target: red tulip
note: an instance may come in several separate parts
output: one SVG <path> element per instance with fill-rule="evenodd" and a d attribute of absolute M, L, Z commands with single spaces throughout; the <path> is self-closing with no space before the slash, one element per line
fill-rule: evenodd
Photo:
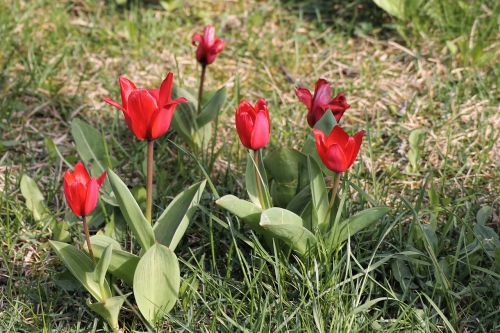
<path fill-rule="evenodd" d="M 171 93 L 173 82 L 173 75 L 170 71 L 162 83 L 159 89 L 152 89 L 136 88 L 133 82 L 122 76 L 119 79 L 121 91 L 122 105 L 109 98 L 105 98 L 104 101 L 122 110 L 127 124 L 129 128 L 139 140 L 154 140 L 165 134 L 168 130 L 177 104 L 188 101 L 185 98 L 171 99 Z"/>
<path fill-rule="evenodd" d="M 204 29 L 203 35 L 198 33 L 194 33 L 192 37 L 192 44 L 197 47 L 196 53 L 196 57 L 199 63 L 203 65 L 203 66 L 208 65 L 214 62 L 218 53 L 222 52 L 224 48 L 224 41 L 215 36 L 215 29 L 212 25 L 207 25 Z"/>
<path fill-rule="evenodd" d="M 267 145 L 269 141 L 270 131 L 270 122 L 269 111 L 265 100 L 260 97 L 254 108 L 248 101 L 244 100 L 241 101 L 236 111 L 236 128 L 241 141 L 244 146 L 250 149 L 257 150 Z"/>
<path fill-rule="evenodd" d="M 90 176 L 84 165 L 80 161 L 75 165 L 74 172 L 67 170 L 64 175 L 64 192 L 67 203 L 75 215 L 82 217 L 88 216 L 95 208 L 98 202 L 99 190 L 106 176 L 105 171 L 98 179 L 90 177 Z"/>
<path fill-rule="evenodd" d="M 315 138 L 317 151 L 321 159 L 327 168 L 337 173 L 341 173 L 347 170 L 354 162 L 358 154 L 365 131 L 363 129 L 351 137 L 339 126 L 337 124 L 327 137 L 320 129 L 313 129 Z"/>
<path fill-rule="evenodd" d="M 316 84 L 314 93 L 314 97 L 308 89 L 300 87 L 296 88 L 296 94 L 299 99 L 308 109 L 307 120 L 310 127 L 314 127 L 317 121 L 319 121 L 327 110 L 331 110 L 337 122 L 339 122 L 343 114 L 350 106 L 346 101 L 346 97 L 343 93 L 339 93 L 335 98 L 331 99 L 330 83 L 324 79 L 319 79 Z"/>

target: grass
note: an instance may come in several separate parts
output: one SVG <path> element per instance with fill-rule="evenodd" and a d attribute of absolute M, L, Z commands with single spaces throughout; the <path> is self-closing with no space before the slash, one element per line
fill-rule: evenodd
<path fill-rule="evenodd" d="M 163 331 L 294 331 L 317 332 L 385 331 L 396 332 L 492 332 L 500 330 L 498 247 L 491 249 L 494 236 L 482 237 L 476 216 L 481 207 L 492 206 L 493 212 L 484 225 L 498 234 L 499 133 L 497 70 L 494 61 L 464 61 L 465 57 L 446 50 L 447 34 L 427 23 L 398 26 L 405 39 L 388 26 L 392 21 L 374 6 L 360 0 L 335 17 L 327 14 L 338 7 L 320 2 L 307 5 L 291 2 L 191 2 L 172 11 L 136 2 L 124 7 L 93 1 L 0 1 L 0 36 L 3 42 L 0 54 L 0 190 L 0 239 L 2 262 L 0 266 L 0 331 L 53 331 L 70 332 L 107 331 L 107 326 L 84 305 L 88 295 L 73 282 L 45 243 L 51 234 L 45 222 L 34 220 L 19 191 L 20 176 L 25 172 L 36 180 L 57 219 L 69 219 L 61 192 L 62 173 L 67 167 L 47 149 L 46 138 L 52 139 L 69 163 L 78 159 L 68 127 L 72 119 L 83 118 L 104 133 L 119 174 L 139 189 L 144 182 L 143 163 L 144 145 L 131 138 L 120 115 L 102 102 L 104 96 L 118 97 L 117 75 L 124 74 L 142 86 L 157 86 L 166 71 L 173 70 L 179 85 L 196 89 L 199 71 L 190 42 L 191 34 L 206 23 L 213 22 L 228 46 L 208 71 L 207 90 L 226 85 L 229 99 L 220 119 L 217 140 L 222 151 L 210 175 L 221 194 L 230 193 L 245 197 L 241 181 L 245 154 L 234 131 L 233 112 L 239 95 L 252 101 L 261 96 L 268 100 L 272 117 L 271 149 L 282 146 L 300 147 L 308 129 L 304 119 L 305 110 L 292 91 L 297 83 L 312 87 L 319 76 L 332 80 L 337 91 L 345 91 L 351 106 L 343 121 L 350 133 L 364 127 L 368 132 L 361 154 L 350 174 L 344 216 L 375 204 L 389 205 L 392 213 L 375 227 L 351 240 L 339 253 L 326 259 L 326 250 L 319 250 L 316 259 L 283 258 L 260 247 L 254 235 L 214 207 L 212 195 L 206 193 L 200 215 L 177 250 L 184 279 L 179 303 L 164 321 Z M 184 187 L 202 178 L 195 162 L 164 137 L 157 146 L 157 164 L 156 213 Z M 130 330 L 145 328 L 130 306 L 123 310 L 120 320 Z M 480 53 L 498 55 L 498 45 L 491 42 L 491 34 L 479 33 L 477 45 L 484 45 Z M 409 162 L 410 132 L 423 129 L 422 142 L 410 148 L 419 153 L 413 168 Z M 496 8 L 484 1 L 480 21 L 494 26 Z M 466 17 L 463 30 L 449 30 L 463 37 L 475 18 Z M 73 223 L 70 231 L 74 241 L 83 240 L 79 226 Z M 230 230 L 220 227 L 221 223 L 230 223 Z M 423 42 L 416 34 L 427 36 Z"/>

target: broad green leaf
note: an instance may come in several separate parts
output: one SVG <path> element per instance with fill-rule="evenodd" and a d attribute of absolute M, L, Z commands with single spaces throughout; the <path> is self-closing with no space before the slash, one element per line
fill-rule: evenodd
<path fill-rule="evenodd" d="M 480 208 L 476 215 L 476 219 L 477 223 L 481 225 L 485 225 L 486 223 L 490 218 L 493 214 L 493 210 L 492 207 L 488 206 L 484 206 Z"/>
<path fill-rule="evenodd" d="M 121 211 L 129 227 L 138 241 L 143 250 L 149 249 L 155 242 L 153 229 L 144 216 L 133 196 L 125 184 L 113 171 L 109 169 L 107 174 Z"/>
<path fill-rule="evenodd" d="M 258 206 L 264 209 L 269 208 L 272 206 L 268 189 L 267 177 L 262 159 L 262 155 L 261 150 L 257 151 L 258 157 L 257 162 L 252 155 L 254 151 L 249 151 L 247 158 L 247 162 L 245 178 L 245 183 L 247 192 L 251 201 Z M 258 172 L 255 170 L 257 165 Z"/>
<path fill-rule="evenodd" d="M 23 196 L 26 202 L 26 206 L 31 212 L 35 221 L 40 221 L 44 217 L 48 216 L 49 212 L 45 204 L 44 197 L 34 180 L 25 174 L 23 174 L 21 178 L 20 185 L 20 189 Z"/>
<path fill-rule="evenodd" d="M 154 326 L 164 315 L 170 311 L 177 301 L 180 284 L 180 273 L 178 260 L 174 253 L 168 248 L 160 244 L 154 244 L 141 258 L 137 266 L 134 277 L 133 289 L 136 302 L 141 313 Z"/>
<path fill-rule="evenodd" d="M 300 189 L 307 184 L 306 156 L 296 150 L 287 148 L 282 148 L 273 151 L 264 159 L 265 168 L 271 182 L 271 195 L 274 205 L 281 207 L 286 207 L 288 204 L 295 196 Z"/>
<path fill-rule="evenodd" d="M 108 269 L 109 272 L 116 277 L 121 279 L 128 285 L 132 287 L 135 270 L 140 258 L 133 254 L 122 250 L 118 242 L 112 238 L 102 235 L 95 235 L 91 237 L 91 242 L 94 255 L 98 258 L 100 258 L 107 247 L 111 245 L 113 249 L 111 258 Z"/>
<path fill-rule="evenodd" d="M 216 118 L 220 111 L 226 99 L 226 91 L 225 87 L 223 87 L 217 91 L 206 104 L 202 106 L 201 112 L 198 116 L 196 121 L 199 129 Z"/>
<path fill-rule="evenodd" d="M 375 223 L 381 218 L 389 211 L 389 207 L 373 207 L 375 208 L 370 208 L 357 213 L 341 223 L 338 235 L 330 235 L 329 238 L 331 239 L 335 239 L 333 246 L 337 248 L 341 244 L 351 236 Z"/>
<path fill-rule="evenodd" d="M 172 98 L 185 97 L 189 101 L 185 103 L 178 104 L 172 120 L 172 126 L 182 138 L 185 141 L 191 146 L 195 145 L 193 138 L 193 133 L 197 130 L 195 121 L 196 109 L 197 102 L 196 98 L 188 91 L 179 87 L 174 86 L 172 90 Z"/>
<path fill-rule="evenodd" d="M 157 221 L 153 228 L 155 235 L 156 241 L 168 247 L 173 251 L 174 251 L 190 223 L 192 216 L 196 210 L 204 190 L 206 184 L 206 180 L 195 184 L 177 195 L 167 207 Z"/>
<path fill-rule="evenodd" d="M 373 0 L 377 5 L 389 14 L 403 20 L 406 18 L 405 13 L 405 4 L 406 0 Z"/>
<path fill-rule="evenodd" d="M 263 211 L 261 215 L 260 226 L 271 235 L 283 241 L 296 251 L 303 255 L 306 254 L 309 248 L 316 243 L 315 236 L 303 226 L 303 222 L 300 216 L 297 215 L 292 212 L 285 209 L 275 207 Z"/>
<path fill-rule="evenodd" d="M 328 200 L 329 200 L 323 173 L 317 163 L 310 157 L 308 157 L 308 165 L 312 204 L 312 226 L 313 230 L 318 227 L 322 232 L 326 232 L 329 222 L 329 205 Z"/>
<path fill-rule="evenodd" d="M 295 213 L 296 214 L 301 215 L 306 207 L 311 201 L 311 190 L 309 185 L 308 185 L 302 189 L 288 204 L 286 208 L 286 209 Z"/>
<path fill-rule="evenodd" d="M 473 231 L 476 239 L 477 239 L 485 251 L 491 258 L 495 258 L 495 252 L 497 248 L 500 248 L 500 241 L 497 232 L 492 228 L 478 223 L 474 225 Z"/>
<path fill-rule="evenodd" d="M 102 301 L 112 296 L 108 283 L 105 280 L 103 290 L 100 289 L 99 283 L 95 278 L 93 262 L 84 252 L 80 251 L 73 246 L 65 243 L 54 241 L 49 241 L 49 243 L 61 260 L 73 275 L 96 300 Z"/>
<path fill-rule="evenodd" d="M 257 231 L 261 231 L 262 230 L 259 223 L 262 211 L 260 207 L 248 201 L 240 199 L 233 195 L 227 195 L 215 201 L 217 205 L 227 210 L 241 219 L 247 223 L 253 229 Z"/>
<path fill-rule="evenodd" d="M 102 302 L 90 304 L 91 303 L 87 303 L 90 309 L 98 314 L 107 321 L 114 331 L 118 331 L 119 327 L 118 326 L 118 318 L 120 310 L 124 302 L 128 295 L 121 296 L 117 296 L 108 298 Z"/>
<path fill-rule="evenodd" d="M 111 259 L 112 255 L 113 245 L 111 244 L 106 247 L 99 260 L 96 266 L 94 271 L 96 280 L 97 280 L 101 289 L 101 294 L 104 294 L 105 283 L 106 279 L 106 275 Z"/>

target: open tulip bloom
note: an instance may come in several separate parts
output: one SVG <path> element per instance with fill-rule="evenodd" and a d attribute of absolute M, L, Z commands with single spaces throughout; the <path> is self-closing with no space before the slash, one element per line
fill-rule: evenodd
<path fill-rule="evenodd" d="M 75 215 L 82 218 L 85 235 L 87 243 L 90 250 L 90 238 L 86 220 L 86 216 L 90 215 L 97 205 L 99 194 L 99 190 L 106 177 L 106 173 L 104 171 L 99 178 L 91 178 L 83 163 L 79 162 L 75 165 L 74 172 L 67 170 L 64 175 L 64 185 L 63 185 L 66 202 Z M 92 257 L 94 256 L 90 251 Z"/>
<path fill-rule="evenodd" d="M 331 92 L 330 83 L 324 79 L 320 79 L 316 82 L 314 96 L 308 89 L 301 87 L 296 88 L 296 94 L 299 99 L 308 109 L 307 120 L 310 127 L 313 127 L 322 117 L 327 110 L 331 110 L 337 122 L 339 122 L 343 114 L 350 106 L 346 101 L 346 97 L 343 93 L 339 93 L 335 98 L 331 99 Z"/>
<path fill-rule="evenodd" d="M 122 111 L 128 127 L 139 140 L 154 140 L 164 135 L 168 130 L 177 104 L 188 101 L 183 97 L 173 100 L 171 99 L 171 95 L 173 83 L 173 73 L 169 72 L 163 81 L 159 89 L 153 89 L 137 88 L 134 83 L 123 76 L 119 78 L 121 93 L 122 105 L 109 98 L 105 98 L 104 101 L 109 104 L 114 106 Z"/>
<path fill-rule="evenodd" d="M 320 129 L 315 129 L 313 130 L 316 143 L 316 147 L 319 155 L 322 161 L 327 168 L 337 173 L 341 173 L 349 169 L 357 157 L 365 131 L 361 130 L 353 136 L 350 136 L 337 124 L 327 136 Z"/>

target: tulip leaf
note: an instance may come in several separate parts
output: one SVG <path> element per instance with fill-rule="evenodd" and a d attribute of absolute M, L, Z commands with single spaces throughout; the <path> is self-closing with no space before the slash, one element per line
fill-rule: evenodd
<path fill-rule="evenodd" d="M 95 277 L 98 282 L 101 289 L 101 294 L 104 294 L 104 289 L 106 278 L 106 273 L 110 264 L 111 259 L 112 255 L 113 245 L 111 244 L 106 247 L 99 260 L 96 266 L 94 271 Z"/>
<path fill-rule="evenodd" d="M 108 177 L 115 195 L 121 211 L 129 227 L 138 241 L 143 250 L 147 250 L 155 243 L 155 239 L 153 229 L 144 216 L 133 196 L 123 181 L 110 169 L 108 171 Z"/>
<path fill-rule="evenodd" d="M 293 212 L 298 215 L 303 213 L 306 207 L 311 201 L 311 190 L 309 185 L 308 185 L 302 189 L 288 204 L 286 208 L 288 210 Z"/>
<path fill-rule="evenodd" d="M 106 280 L 102 283 L 104 288 L 100 287 L 99 282 L 96 278 L 92 261 L 88 255 L 69 244 L 56 241 L 49 241 L 49 243 L 64 264 L 73 275 L 97 301 L 102 301 L 112 296 L 110 288 Z"/>
<path fill-rule="evenodd" d="M 254 156 L 258 157 L 257 161 L 252 155 L 253 151 L 248 153 L 246 171 L 245 177 L 245 181 L 247 192 L 251 201 L 258 206 L 262 208 L 268 208 L 272 206 L 270 197 L 268 187 L 267 177 L 262 159 L 262 154 L 260 149 Z M 258 169 L 258 172 L 255 170 Z"/>
<path fill-rule="evenodd" d="M 182 138 L 185 141 L 191 146 L 195 145 L 193 138 L 193 133 L 197 130 L 195 121 L 197 100 L 190 92 L 175 85 L 172 90 L 172 98 L 176 98 L 185 97 L 189 102 L 177 104 L 172 121 L 172 126 Z"/>
<path fill-rule="evenodd" d="M 157 221 L 153 228 L 155 235 L 156 241 L 168 247 L 173 251 L 175 251 L 175 249 L 185 232 L 195 211 L 203 193 L 206 184 L 206 180 L 195 184 L 177 195 L 167 207 Z"/>
<path fill-rule="evenodd" d="M 233 195 L 227 195 L 215 201 L 217 205 L 227 210 L 239 218 L 247 223 L 253 229 L 257 231 L 263 231 L 259 223 L 262 211 L 260 207 L 248 201 L 240 199 Z"/>
<path fill-rule="evenodd" d="M 308 166 L 312 203 L 312 226 L 313 230 L 317 227 L 323 232 L 325 232 L 329 223 L 329 214 L 328 193 L 322 171 L 314 159 L 308 156 Z"/>
<path fill-rule="evenodd" d="M 135 270 L 140 258 L 133 254 L 122 250 L 118 242 L 112 238 L 102 235 L 95 235 L 91 237 L 91 242 L 94 255 L 98 258 L 102 257 L 103 253 L 108 246 L 112 246 L 112 253 L 108 270 L 112 275 L 124 281 L 128 285 L 132 287 Z"/>
<path fill-rule="evenodd" d="M 88 165 L 92 165 L 93 169 L 92 170 L 94 175 L 100 174 L 105 170 L 108 165 L 106 163 L 106 156 L 105 141 L 103 136 L 100 132 L 90 125 L 82 120 L 78 119 L 74 119 L 71 123 L 71 132 L 77 150 L 84 163 Z"/>
<path fill-rule="evenodd" d="M 223 87 L 216 92 L 205 105 L 202 105 L 201 111 L 196 120 L 198 128 L 203 128 L 202 127 L 215 119 L 219 113 L 226 99 L 226 91 L 225 87 Z"/>
<path fill-rule="evenodd" d="M 260 226 L 271 235 L 283 241 L 293 249 L 303 255 L 306 254 L 310 247 L 316 243 L 315 236 L 303 226 L 302 218 L 294 213 L 285 209 L 275 207 L 263 211 L 261 215 Z"/>
<path fill-rule="evenodd" d="M 170 311 L 177 301 L 180 284 L 180 271 L 177 257 L 170 249 L 161 244 L 153 244 L 141 258 L 137 266 L 134 277 L 133 287 L 135 299 L 139 309 L 143 316 L 154 326 L 164 315 Z"/>
<path fill-rule="evenodd" d="M 376 207 L 370 208 L 357 213 L 349 218 L 345 220 L 340 224 L 337 235 L 330 234 L 326 237 L 333 241 L 332 245 L 335 249 L 339 246 L 351 236 L 368 227 L 376 222 L 385 215 L 389 211 L 389 207 Z"/>
<path fill-rule="evenodd" d="M 118 318 L 120 310 L 125 300 L 129 294 L 126 295 L 111 297 L 101 302 L 97 303 L 87 303 L 90 309 L 98 314 L 107 321 L 114 331 L 118 331 L 119 327 L 118 326 Z"/>
<path fill-rule="evenodd" d="M 26 202 L 26 207 L 30 210 L 35 221 L 40 221 L 49 215 L 49 212 L 46 206 L 44 197 L 34 180 L 25 174 L 23 174 L 21 178 L 20 185 L 20 189 L 23 196 Z"/>

